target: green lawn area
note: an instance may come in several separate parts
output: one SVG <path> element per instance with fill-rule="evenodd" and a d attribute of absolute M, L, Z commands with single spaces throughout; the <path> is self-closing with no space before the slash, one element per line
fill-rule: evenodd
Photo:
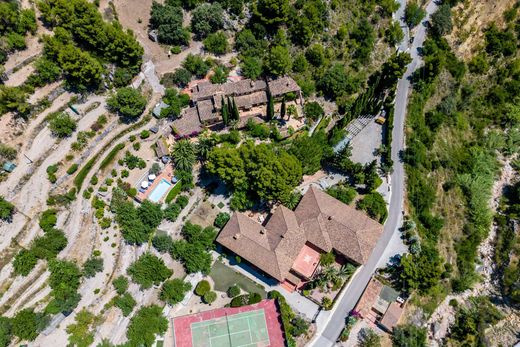
<path fill-rule="evenodd" d="M 220 261 L 216 261 L 211 269 L 210 276 L 213 280 L 215 284 L 215 290 L 225 292 L 232 285 L 236 284 L 244 290 L 250 293 L 255 292 L 261 295 L 262 298 L 266 298 L 266 292 L 262 286 L 241 274 L 235 271 L 221 262 Z"/>
<path fill-rule="evenodd" d="M 181 183 L 179 180 L 169 192 L 165 199 L 165 202 L 168 203 L 172 202 L 175 197 L 180 193 L 181 189 Z"/>

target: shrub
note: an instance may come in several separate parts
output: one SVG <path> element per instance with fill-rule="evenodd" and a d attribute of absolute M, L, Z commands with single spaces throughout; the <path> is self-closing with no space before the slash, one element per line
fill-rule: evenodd
<path fill-rule="evenodd" d="M 122 275 L 114 279 L 113 283 L 112 283 L 118 294 L 121 295 L 125 292 L 128 288 L 129 283 L 128 280 L 125 276 Z"/>
<path fill-rule="evenodd" d="M 57 222 L 57 211 L 54 209 L 49 209 L 44 211 L 40 217 L 39 224 L 40 228 L 42 228 L 45 232 L 49 230 L 55 226 Z"/>
<path fill-rule="evenodd" d="M 71 175 L 75 173 L 76 172 L 78 168 L 78 164 L 74 164 L 70 166 L 67 171 L 67 174 Z"/>
<path fill-rule="evenodd" d="M 217 298 L 217 294 L 213 291 L 207 291 L 203 296 L 203 300 L 206 304 L 210 304 L 214 302 Z"/>
<path fill-rule="evenodd" d="M 177 204 L 182 208 L 180 209 L 184 209 L 187 205 L 189 201 L 189 199 L 188 197 L 184 195 L 179 195 L 176 200 L 176 204 Z"/>
<path fill-rule="evenodd" d="M 22 249 L 15 257 L 13 263 L 14 272 L 18 275 L 27 276 L 36 265 L 38 259 L 37 258 L 34 253 L 29 250 Z"/>
<path fill-rule="evenodd" d="M 323 297 L 322 300 L 321 304 L 324 309 L 324 310 L 328 310 L 332 309 L 333 302 L 332 301 L 329 297 Z"/>
<path fill-rule="evenodd" d="M 93 277 L 98 272 L 104 271 L 103 270 L 103 258 L 91 257 L 84 263 L 83 267 L 83 271 L 82 273 L 84 277 L 89 278 Z"/>
<path fill-rule="evenodd" d="M 130 315 L 137 303 L 133 297 L 129 293 L 125 293 L 115 297 L 113 301 L 114 305 L 120 309 L 121 309 L 123 316 L 125 316 L 126 317 Z"/>
<path fill-rule="evenodd" d="M 228 213 L 224 212 L 220 212 L 216 217 L 214 222 L 214 226 L 218 228 L 223 228 L 229 220 L 230 219 L 230 215 Z"/>
<path fill-rule="evenodd" d="M 233 298 L 239 295 L 240 295 L 241 291 L 239 286 L 237 285 L 232 285 L 234 286 L 229 287 L 227 291 L 227 294 L 229 298 Z"/>
<path fill-rule="evenodd" d="M 259 303 L 262 299 L 260 295 L 261 294 L 255 293 L 250 293 L 248 297 L 248 305 L 250 305 L 254 304 Z"/>
<path fill-rule="evenodd" d="M 234 297 L 231 301 L 230 306 L 233 307 L 240 307 L 248 304 L 249 296 L 248 294 L 245 294 Z"/>
<path fill-rule="evenodd" d="M 212 289 L 208 281 L 204 280 L 201 280 L 197 285 L 195 289 L 195 294 L 202 297 L 203 296 Z"/>
<path fill-rule="evenodd" d="M 11 219 L 15 209 L 14 205 L 5 200 L 1 195 L 0 198 L 0 220 L 2 220 L 6 221 Z"/>
<path fill-rule="evenodd" d="M 203 41 L 204 47 L 208 52 L 213 53 L 217 55 L 222 55 L 226 53 L 228 49 L 228 44 L 226 35 L 221 31 L 209 34 Z"/>
<path fill-rule="evenodd" d="M 168 235 L 166 234 L 162 234 L 164 235 L 156 235 L 152 240 L 152 244 L 155 249 L 161 253 L 169 253 L 171 250 L 173 246 L 173 242 L 172 238 Z"/>

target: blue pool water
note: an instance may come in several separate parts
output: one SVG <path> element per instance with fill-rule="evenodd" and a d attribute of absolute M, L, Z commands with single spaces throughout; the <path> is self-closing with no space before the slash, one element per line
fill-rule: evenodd
<path fill-rule="evenodd" d="M 161 181 L 154 189 L 148 197 L 148 200 L 153 201 L 151 202 L 157 203 L 164 195 L 169 189 L 171 185 L 167 180 L 163 179 Z"/>

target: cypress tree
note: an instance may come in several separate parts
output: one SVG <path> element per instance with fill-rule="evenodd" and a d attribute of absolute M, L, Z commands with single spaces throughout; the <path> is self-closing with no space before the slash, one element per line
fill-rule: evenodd
<path fill-rule="evenodd" d="M 236 105 L 234 98 L 233 97 L 232 106 L 233 111 L 232 115 L 233 113 L 233 118 L 238 121 L 240 117 L 239 111 Z"/>
<path fill-rule="evenodd" d="M 280 118 L 283 119 L 284 119 L 286 112 L 286 105 L 285 96 L 282 100 L 281 108 L 280 113 Z"/>
<path fill-rule="evenodd" d="M 274 116 L 274 103 L 271 94 L 272 93 L 268 93 L 268 99 L 267 112 L 266 117 L 268 121 L 272 120 Z"/>
<path fill-rule="evenodd" d="M 233 116 L 233 110 L 232 103 L 228 95 L 227 100 L 227 111 L 228 115 L 232 120 Z"/>
<path fill-rule="evenodd" d="M 229 116 L 227 106 L 223 97 L 222 95 L 221 102 L 221 114 L 223 121 L 224 124 L 227 125 L 229 120 Z"/>

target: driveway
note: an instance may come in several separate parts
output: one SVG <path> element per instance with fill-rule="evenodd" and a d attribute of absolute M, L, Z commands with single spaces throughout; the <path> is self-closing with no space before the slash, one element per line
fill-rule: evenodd
<path fill-rule="evenodd" d="M 411 47 L 412 60 L 403 77 L 398 83 L 395 105 L 393 138 L 392 143 L 392 159 L 394 163 L 394 170 L 391 176 L 392 191 L 388 218 L 385 224 L 383 233 L 366 264 L 361 268 L 359 273 L 352 281 L 349 287 L 336 305 L 331 315 L 319 325 L 316 337 L 311 341 L 310 346 L 321 347 L 333 346 L 344 327 L 346 317 L 356 304 L 377 267 L 386 263 L 385 258 L 389 254 L 385 252 L 389 243 L 399 233 L 398 229 L 402 221 L 402 211 L 405 187 L 405 174 L 403 164 L 399 158 L 399 154 L 404 148 L 404 125 L 410 85 L 409 78 L 422 61 L 417 48 L 422 47 L 426 34 L 426 24 L 430 16 L 437 8 L 437 4 L 432 0 L 426 8 L 427 16 L 416 29 L 415 37 Z"/>

